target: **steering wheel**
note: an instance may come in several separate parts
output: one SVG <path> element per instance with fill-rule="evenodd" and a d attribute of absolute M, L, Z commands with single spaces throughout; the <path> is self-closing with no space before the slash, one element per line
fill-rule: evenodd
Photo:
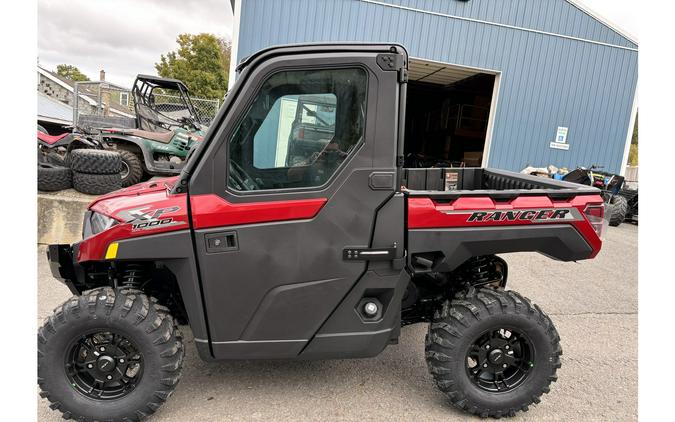
<path fill-rule="evenodd" d="M 257 182 L 250 176 L 249 176 L 239 164 L 232 160 L 230 160 L 230 170 L 228 173 L 229 185 L 241 191 L 259 190 L 260 188 Z"/>
<path fill-rule="evenodd" d="M 320 160 L 331 159 L 335 160 L 346 157 L 348 153 L 341 150 L 339 147 L 338 143 L 331 139 L 327 144 L 322 147 L 320 151 L 313 152 L 308 160 L 308 165 L 312 165 Z"/>

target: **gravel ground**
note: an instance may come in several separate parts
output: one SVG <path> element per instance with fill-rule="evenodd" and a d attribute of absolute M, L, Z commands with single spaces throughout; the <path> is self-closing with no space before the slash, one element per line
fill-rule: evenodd
<path fill-rule="evenodd" d="M 274 361 L 241 361 L 206 363 L 199 359 L 189 331 L 185 326 L 187 352 L 182 380 L 175 393 L 151 420 L 155 422 L 274 420 L 279 421 L 298 421 L 338 420 L 343 421 L 422 420 L 426 421 L 477 420 L 454 409 L 434 386 L 423 359 L 423 344 L 426 326 L 420 324 L 403 328 L 399 345 L 390 346 L 379 356 L 371 359 L 304 362 Z M 561 336 L 564 353 L 558 381 L 541 403 L 510 420 L 520 421 L 637 421 L 637 299 L 638 228 L 634 225 L 624 224 L 617 228 L 610 228 L 602 251 L 595 260 L 572 263 L 557 262 L 537 254 L 515 254 L 503 255 L 509 264 L 509 288 L 521 292 L 543 308 L 553 319 Z M 59 304 L 69 297 L 69 291 L 50 276 L 43 247 L 38 247 L 39 276 L 38 295 L 38 324 Z M 62 421 L 60 413 L 50 411 L 47 400 L 38 398 L 38 421 Z"/>

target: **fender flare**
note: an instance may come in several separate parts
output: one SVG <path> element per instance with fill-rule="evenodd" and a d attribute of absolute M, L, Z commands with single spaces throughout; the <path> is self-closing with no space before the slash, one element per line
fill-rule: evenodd
<path fill-rule="evenodd" d="M 573 261 L 586 259 L 592 255 L 593 250 L 586 240 L 572 225 L 562 224 L 550 224 L 546 225 L 503 226 L 471 228 L 412 229 L 408 233 L 408 267 L 413 273 L 434 272 L 451 272 L 471 257 L 516 252 L 538 252 L 551 258 L 562 261 Z M 418 256 L 427 262 L 420 261 Z"/>
<path fill-rule="evenodd" d="M 155 161 L 151 150 L 146 147 L 143 140 L 133 136 L 117 134 L 107 134 L 101 136 L 102 142 L 109 143 L 115 143 L 115 140 L 131 143 L 139 148 L 143 156 L 143 162 L 144 170 L 152 175 L 167 176 L 171 176 L 179 174 L 185 164 L 166 164 Z"/>
<path fill-rule="evenodd" d="M 104 135 L 102 133 L 101 138 L 102 142 L 109 143 L 116 143 L 113 139 L 132 144 L 138 147 L 145 156 L 145 148 L 142 141 L 137 138 L 132 136 L 112 134 L 108 134 Z"/>

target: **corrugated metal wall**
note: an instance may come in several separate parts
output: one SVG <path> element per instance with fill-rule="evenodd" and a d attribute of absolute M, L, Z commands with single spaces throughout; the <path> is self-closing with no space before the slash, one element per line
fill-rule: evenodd
<path fill-rule="evenodd" d="M 620 172 L 637 80 L 637 46 L 565 0 L 473 0 L 466 2 L 454 0 L 235 0 L 241 3 L 237 60 L 269 45 L 304 42 L 335 41 L 392 41 L 404 44 L 412 57 L 499 71 L 502 76 L 489 161 L 491 167 L 519 170 L 526 165 L 543 166 L 550 164 L 571 167 L 601 163 L 609 171 Z M 554 140 L 558 126 L 569 127 L 569 151 L 551 149 L 548 144 Z"/>

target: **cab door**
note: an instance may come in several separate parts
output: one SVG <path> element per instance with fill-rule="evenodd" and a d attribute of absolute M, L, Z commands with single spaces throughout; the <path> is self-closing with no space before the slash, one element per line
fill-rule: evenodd
<path fill-rule="evenodd" d="M 215 358 L 287 358 L 297 356 L 365 273 L 369 261 L 359 252 L 373 252 L 380 260 L 402 255 L 402 243 L 373 251 L 372 239 L 377 211 L 393 197 L 396 190 L 396 144 L 398 128 L 399 81 L 406 58 L 403 48 L 389 45 L 365 46 L 316 46 L 286 47 L 267 50 L 249 60 L 216 120 L 221 123 L 210 129 L 188 187 L 193 233 L 210 338 L 195 340 L 210 343 Z"/>

